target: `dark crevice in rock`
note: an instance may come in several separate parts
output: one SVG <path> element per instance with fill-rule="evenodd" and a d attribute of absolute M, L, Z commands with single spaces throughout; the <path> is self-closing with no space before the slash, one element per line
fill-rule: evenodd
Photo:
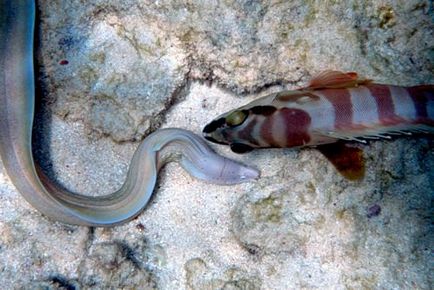
<path fill-rule="evenodd" d="M 129 246 L 126 242 L 122 241 L 116 241 L 116 243 L 118 246 L 120 250 L 122 255 L 129 261 L 130 261 L 135 268 L 139 269 L 143 269 L 143 263 L 137 258 L 137 254 L 133 248 Z"/>
<path fill-rule="evenodd" d="M 76 290 L 80 289 L 79 285 L 77 285 L 77 281 L 69 279 L 60 275 L 56 275 L 51 277 L 48 280 L 49 283 L 54 284 L 52 285 L 56 287 L 56 289 L 69 290 Z"/>
<path fill-rule="evenodd" d="M 164 104 L 164 107 L 151 121 L 148 132 L 145 134 L 147 135 L 151 133 L 160 128 L 166 119 L 166 114 L 172 107 L 186 99 L 186 98 L 190 92 L 192 82 L 185 76 L 182 84 L 178 86 Z"/>

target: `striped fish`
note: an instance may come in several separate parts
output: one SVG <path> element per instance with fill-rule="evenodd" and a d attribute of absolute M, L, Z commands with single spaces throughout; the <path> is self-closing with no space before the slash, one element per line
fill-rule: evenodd
<path fill-rule="evenodd" d="M 247 152 L 255 148 L 284 148 L 312 146 L 334 143 L 340 140 L 367 142 L 364 139 L 390 138 L 391 135 L 419 132 L 434 133 L 434 85 L 425 85 L 410 87 L 376 84 L 367 79 L 360 79 L 356 73 L 345 73 L 337 71 L 325 71 L 313 79 L 307 87 L 297 90 L 279 92 L 265 96 L 237 109 L 231 111 L 220 116 L 204 127 L 203 132 L 205 138 L 212 142 L 229 145 L 234 152 L 239 153 Z"/>

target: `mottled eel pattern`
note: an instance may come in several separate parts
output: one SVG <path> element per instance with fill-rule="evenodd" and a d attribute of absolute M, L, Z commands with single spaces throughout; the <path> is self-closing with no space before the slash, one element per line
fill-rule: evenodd
<path fill-rule="evenodd" d="M 137 149 L 132 159 L 125 182 L 118 191 L 101 197 L 93 197 L 75 194 L 67 191 L 58 186 L 43 174 L 34 163 L 31 144 L 35 91 L 33 61 L 33 41 L 35 14 L 35 2 L 26 0 L 0 0 L 0 155 L 7 173 L 18 190 L 30 204 L 47 217 L 65 223 L 90 226 L 113 226 L 127 221 L 138 215 L 148 203 L 155 186 L 158 170 L 167 160 L 166 156 L 176 156 L 183 167 L 194 177 L 218 184 L 233 184 L 252 180 L 258 176 L 258 172 L 239 163 L 214 153 L 200 137 L 188 131 L 180 129 L 166 129 L 158 130 L 146 138 Z"/>

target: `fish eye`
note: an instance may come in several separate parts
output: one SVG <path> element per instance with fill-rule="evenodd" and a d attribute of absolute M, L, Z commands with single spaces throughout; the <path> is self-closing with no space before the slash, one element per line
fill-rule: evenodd
<path fill-rule="evenodd" d="M 248 115 L 246 111 L 242 110 L 244 111 L 235 111 L 230 114 L 226 117 L 226 124 L 230 126 L 236 126 L 240 125 L 246 120 L 247 116 Z"/>

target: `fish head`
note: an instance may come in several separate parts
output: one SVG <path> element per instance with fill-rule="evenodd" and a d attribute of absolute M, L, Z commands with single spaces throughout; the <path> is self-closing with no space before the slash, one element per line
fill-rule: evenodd
<path fill-rule="evenodd" d="M 236 153 L 243 153 L 248 152 L 256 148 L 262 147 L 257 141 L 254 134 L 252 134 L 257 124 L 272 115 L 276 110 L 276 108 L 272 106 L 260 106 L 245 106 L 228 112 L 219 116 L 204 127 L 203 132 L 204 138 L 214 143 L 228 145 L 230 146 L 232 151 Z"/>
<path fill-rule="evenodd" d="M 203 134 L 206 140 L 219 144 L 229 145 L 233 143 L 241 141 L 238 137 L 238 133 L 244 128 L 246 124 L 252 121 L 250 112 L 247 110 L 241 109 L 237 109 L 228 112 L 219 116 L 206 125 L 203 129 Z"/>
<path fill-rule="evenodd" d="M 308 91 L 298 90 L 300 91 L 283 91 L 265 96 L 255 100 L 237 109 L 228 112 L 219 116 L 204 127 L 203 132 L 204 137 L 209 141 L 220 144 L 229 145 L 234 152 L 239 153 L 244 153 L 252 150 L 255 148 L 272 148 L 295 147 L 304 146 L 309 142 L 310 138 L 308 131 L 310 125 L 311 119 L 305 107 L 317 105 L 319 97 Z"/>

